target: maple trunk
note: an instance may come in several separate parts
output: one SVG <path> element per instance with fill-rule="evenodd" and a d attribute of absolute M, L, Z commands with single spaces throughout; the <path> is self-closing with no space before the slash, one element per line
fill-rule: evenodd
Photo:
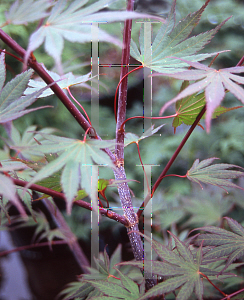
<path fill-rule="evenodd" d="M 118 192 L 120 197 L 121 205 L 123 209 L 125 217 L 126 217 L 130 224 L 127 228 L 128 235 L 134 256 L 136 260 L 140 261 L 144 260 L 144 250 L 142 241 L 139 232 L 138 221 L 138 217 L 134 211 L 130 192 L 129 187 L 126 181 L 126 176 L 124 168 L 124 130 L 120 130 L 122 124 L 125 120 L 126 116 L 127 88 L 129 78 L 125 77 L 121 84 L 119 89 L 118 104 L 117 122 L 116 129 L 116 149 L 115 151 L 117 159 L 117 170 L 114 172 L 116 180 L 124 180 L 125 182 L 118 185 Z M 124 26 L 123 39 L 123 43 L 124 47 L 122 51 L 121 69 L 120 80 L 129 72 L 130 48 L 131 32 L 132 24 L 132 20 L 126 20 Z M 147 274 L 145 271 L 144 274 L 146 281 L 146 289 L 150 289 L 152 287 L 156 284 L 153 274 Z M 128 0 L 127 11 L 132 11 L 134 7 L 134 0 Z"/>

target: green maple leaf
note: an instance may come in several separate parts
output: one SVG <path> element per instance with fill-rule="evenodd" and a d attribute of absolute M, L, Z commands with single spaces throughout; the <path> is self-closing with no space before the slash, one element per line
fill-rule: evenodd
<path fill-rule="evenodd" d="M 229 226 L 232 231 L 228 231 L 224 229 L 211 226 L 206 226 L 195 229 L 196 230 L 204 230 L 210 233 L 204 234 L 200 234 L 197 238 L 195 242 L 197 244 L 202 244 L 206 246 L 210 246 L 212 251 L 208 251 L 204 256 L 204 260 L 210 260 L 214 259 L 227 257 L 227 261 L 225 266 L 220 273 L 227 269 L 235 260 L 243 256 L 244 256 L 244 227 L 242 226 L 236 221 L 229 217 L 225 217 Z"/>
<path fill-rule="evenodd" d="M 51 156 L 46 156 L 42 154 L 37 155 L 35 151 L 22 150 L 24 151 L 19 151 L 18 156 L 22 158 L 9 157 L 11 158 L 4 160 L 0 161 L 2 165 L 1 170 L 7 172 L 12 177 L 22 179 L 20 180 L 30 181 L 35 173 L 41 169 L 44 165 L 43 161 L 41 162 L 37 160 L 45 158 L 48 162 Z M 24 147 L 33 145 L 37 145 L 36 144 L 37 139 L 40 144 L 44 139 L 42 133 L 50 134 L 57 130 L 50 128 L 45 128 L 39 131 L 39 133 L 36 132 L 36 126 L 29 126 L 24 132 L 22 136 L 12 123 L 8 124 L 8 129 L 9 139 L 2 138 L 10 148 L 17 147 Z M 34 212 L 32 209 L 32 203 L 33 199 L 31 190 L 24 194 L 22 188 L 17 187 L 17 192 L 22 201 L 25 203 L 31 214 L 34 220 L 37 220 Z M 50 181 L 52 181 L 55 176 L 51 176 Z M 52 186 L 50 183 L 50 188 Z M 60 175 L 59 178 L 60 181 Z"/>
<path fill-rule="evenodd" d="M 22 179 L 20 180 L 30 181 L 35 173 L 43 167 L 45 163 L 37 161 L 37 159 L 43 159 L 44 155 L 36 155 L 35 151 L 22 150 L 18 154 L 19 158 L 12 157 L 8 159 L 0 161 L 2 165 L 1 170 L 7 172 L 12 177 Z M 52 128 L 45 128 L 39 131 L 41 133 L 39 134 L 35 132 L 37 126 L 29 126 L 24 132 L 22 137 L 17 129 L 11 122 L 8 126 L 9 139 L 2 138 L 9 147 L 17 147 L 36 145 L 36 141 L 41 142 L 44 140 L 42 133 L 52 133 L 56 130 Z M 22 189 L 18 187 L 17 192 L 22 201 L 25 203 L 31 214 L 34 220 L 37 220 L 34 212 L 32 209 L 32 203 L 33 199 L 31 190 L 27 190 L 29 191 L 23 195 Z M 52 175 L 50 181 L 53 180 Z"/>
<path fill-rule="evenodd" d="M 25 96 L 23 96 L 25 90 L 30 79 L 33 74 L 34 70 L 28 70 L 18 75 L 4 86 L 4 84 L 6 77 L 5 57 L 5 53 L 0 54 L 0 123 L 5 123 L 9 121 L 14 120 L 30 112 L 35 111 L 39 109 L 48 107 L 50 106 L 44 106 L 36 108 L 28 109 L 24 109 L 34 103 L 37 99 L 47 87 L 47 86 L 35 92 Z"/>
<path fill-rule="evenodd" d="M 159 296 L 174 291 L 179 288 L 179 291 L 176 297 L 176 300 L 188 300 L 192 294 L 194 292 L 199 300 L 202 300 L 203 292 L 202 274 L 209 276 L 215 276 L 220 273 L 203 265 L 202 264 L 203 252 L 201 246 L 196 253 L 190 250 L 188 245 L 182 242 L 174 235 L 170 233 L 174 240 L 176 249 L 172 250 L 156 241 L 152 240 L 152 245 L 157 254 L 163 261 L 126 262 L 118 264 L 120 265 L 130 265 L 141 268 L 152 268 L 152 273 L 159 275 L 164 277 L 164 281 L 158 284 L 151 289 L 143 296 L 139 298 L 140 300 L 147 299 L 154 296 Z"/>
<path fill-rule="evenodd" d="M 95 281 L 89 281 L 91 284 L 93 286 L 102 292 L 103 296 L 95 297 L 91 299 L 97 300 L 114 299 L 137 300 L 140 295 L 138 285 L 131 279 L 130 278 L 119 271 L 118 271 L 120 275 L 120 279 L 122 286 L 121 285 L 117 283 L 100 281 L 99 280 Z"/>
<path fill-rule="evenodd" d="M 10 124 L 9 125 L 9 137 L 8 139 L 2 138 L 5 142 L 10 148 L 13 147 L 31 146 L 35 146 L 37 142 L 42 143 L 43 140 L 44 142 L 44 138 L 42 135 L 43 133 L 47 134 L 51 134 L 55 132 L 57 130 L 53 128 L 46 128 L 42 129 L 38 132 L 36 132 L 37 126 L 33 125 L 28 127 L 27 128 L 23 133 L 21 137 L 21 135 L 17 128 L 12 123 Z M 35 162 L 44 156 L 43 155 L 39 156 L 33 151 L 31 150 L 23 150 L 18 153 L 20 158 L 26 159 L 22 162 L 28 165 L 34 169 L 34 164 L 38 162 Z M 25 160 L 30 160 L 28 161 Z"/>
<path fill-rule="evenodd" d="M 116 0 L 99 0 L 86 7 L 82 8 L 89 0 L 79 0 L 73 1 L 67 8 L 67 0 L 60 0 L 55 3 L 48 18 L 40 28 L 30 36 L 26 57 L 27 57 L 44 42 L 44 47 L 47 53 L 53 57 L 57 64 L 61 64 L 61 56 L 64 45 L 64 39 L 69 41 L 82 43 L 91 41 L 91 22 L 113 22 L 122 21 L 129 18 L 148 17 L 150 15 L 135 13 L 137 12 L 119 11 L 97 12 L 112 2 L 118 1 Z M 122 43 L 117 38 L 113 37 L 99 28 L 99 40 L 113 43 L 121 47 L 122 47 Z M 159 18 L 162 22 L 162 18 Z"/>
<path fill-rule="evenodd" d="M 113 254 L 110 259 L 105 249 L 103 254 L 100 254 L 100 258 L 95 258 L 96 269 L 91 267 L 87 268 L 90 274 L 83 274 L 81 279 L 77 282 L 70 283 L 67 288 L 60 293 L 60 295 L 65 295 L 65 299 L 72 299 L 75 297 L 79 297 L 80 300 L 88 296 L 88 299 L 99 296 L 98 300 L 99 299 L 103 299 L 103 293 L 97 288 L 91 284 L 98 281 L 102 284 L 106 282 L 112 283 L 110 281 L 119 281 L 113 279 L 112 275 L 116 275 L 117 271 L 120 275 L 121 273 L 115 267 L 113 269 L 114 263 L 118 263 L 121 259 L 121 245 L 119 245 Z M 106 300 L 107 299 L 111 298 L 106 296 Z M 126 280 L 125 278 L 120 280 Z M 110 299 L 116 299 L 115 297 Z M 128 284 L 131 284 L 129 281 Z M 122 273 L 121 279 L 123 275 Z"/>
<path fill-rule="evenodd" d="M 12 159 L 2 160 L 1 162 L 1 166 L 0 170 L 8 173 L 11 177 L 16 178 L 23 180 L 28 181 L 32 178 L 34 172 L 26 163 L 26 162 L 20 159 L 16 159 L 10 158 Z M 23 188 L 17 186 L 13 189 L 14 193 L 16 189 L 16 191 L 18 195 L 18 198 L 22 200 L 23 201 L 30 212 L 34 220 L 36 219 L 35 214 L 32 208 L 32 203 L 33 199 L 31 190 L 27 190 L 29 191 L 23 195 Z M 7 191 L 7 182 L 5 188 Z M 35 165 L 34 161 L 32 164 Z M 12 185 L 11 188 L 12 189 Z"/>
<path fill-rule="evenodd" d="M 18 198 L 16 194 L 16 188 L 14 184 L 10 178 L 2 174 L 0 174 L 0 195 L 9 201 L 16 206 L 19 211 L 24 218 L 27 216 L 24 208 Z M 2 200 L 1 201 L 0 206 L 6 214 L 8 216 L 7 210 L 4 207 Z"/>
<path fill-rule="evenodd" d="M 90 281 L 92 280 L 86 281 L 89 283 L 98 290 L 103 294 L 98 297 L 94 297 L 93 299 L 95 300 L 104 299 L 120 299 L 137 300 L 140 295 L 138 286 L 134 281 L 117 269 L 115 267 L 115 270 L 119 273 L 120 277 L 120 284 L 102 280 L 96 280 Z M 104 257 L 104 261 L 103 265 L 98 265 L 100 268 L 103 266 L 103 271 L 102 272 L 109 278 L 108 276 L 110 275 L 109 270 L 109 259 L 107 253 Z M 106 255 L 107 256 L 106 260 L 105 260 Z"/>
<path fill-rule="evenodd" d="M 197 11 L 188 15 L 185 19 L 182 19 L 175 27 L 175 8 L 176 0 L 174 0 L 168 17 L 165 23 L 160 27 L 152 44 L 152 54 L 148 49 L 144 49 L 145 38 L 147 39 L 151 34 L 151 30 L 150 28 L 145 32 L 142 24 L 139 41 L 140 52 L 133 40 L 131 44 L 131 56 L 142 63 L 146 67 L 158 72 L 171 73 L 178 72 L 188 65 L 184 61 L 178 62 L 173 56 L 192 61 L 200 61 L 217 54 L 218 53 L 204 54 L 195 54 L 199 51 L 209 42 L 220 28 L 228 19 L 224 21 L 212 30 L 200 34 L 196 36 L 189 37 L 193 29 L 198 23 L 204 10 L 208 4 L 209 0 Z"/>
<path fill-rule="evenodd" d="M 27 189 L 31 184 L 42 180 L 56 173 L 61 170 L 61 185 L 67 201 L 67 213 L 71 212 L 72 203 L 80 188 L 84 189 L 90 197 L 93 192 L 91 188 L 91 168 L 93 164 L 105 165 L 114 169 L 114 165 L 109 157 L 102 149 L 112 147 L 114 146 L 114 142 L 97 140 L 84 140 L 86 141 L 55 136 L 54 135 L 42 134 L 46 140 L 42 142 L 42 145 L 15 147 L 13 148 L 21 151 L 22 150 L 35 151 L 40 154 L 49 153 L 55 153 L 59 156 L 43 167 L 34 177 L 27 186 Z"/>
<path fill-rule="evenodd" d="M 235 67 L 216 70 L 212 68 L 206 66 L 197 62 L 188 61 L 180 58 L 178 59 L 185 62 L 197 70 L 187 70 L 173 74 L 163 73 L 161 75 L 172 77 L 177 79 L 186 80 L 199 80 L 192 84 L 187 87 L 182 91 L 174 98 L 168 102 L 162 107 L 160 111 L 161 116 L 167 107 L 179 100 L 202 91 L 205 90 L 205 101 L 207 109 L 206 112 L 206 124 L 207 132 L 211 131 L 210 130 L 211 119 L 217 107 L 219 106 L 225 95 L 225 89 L 229 90 L 233 95 L 243 103 L 244 103 L 244 89 L 237 84 L 244 84 L 244 80 L 243 77 L 235 75 L 234 73 L 244 73 L 244 66 L 239 66 Z"/>
<path fill-rule="evenodd" d="M 187 226 L 194 226 L 215 225 L 220 224 L 222 217 L 228 213 L 232 208 L 233 204 L 228 197 L 224 197 L 223 193 L 220 193 L 218 189 L 213 188 L 211 189 L 207 189 L 199 193 L 198 187 L 194 192 L 192 196 L 183 198 L 183 208 L 180 209 L 184 211 L 191 215 L 190 219 L 186 223 Z"/>
<path fill-rule="evenodd" d="M 219 158 L 213 157 L 199 162 L 199 158 L 195 160 L 191 168 L 187 172 L 186 176 L 190 181 L 198 183 L 202 187 L 201 183 L 209 184 L 217 186 L 222 188 L 227 187 L 238 188 L 244 190 L 243 188 L 235 184 L 227 179 L 234 179 L 239 178 L 244 176 L 244 172 L 233 170 L 228 169 L 234 168 L 243 169 L 237 165 L 229 164 L 219 164 L 209 165 L 215 160 Z"/>
<path fill-rule="evenodd" d="M 49 188 L 55 191 L 60 192 L 62 191 L 61 178 L 62 174 L 61 170 L 48 177 L 36 182 L 38 185 Z M 105 198 L 106 199 L 105 195 L 105 191 L 108 186 L 109 186 L 110 181 L 105 179 L 99 179 L 98 182 L 98 192 L 102 194 Z M 74 201 L 81 200 L 88 196 L 88 194 L 85 189 L 80 189 L 77 191 L 77 195 L 74 200 Z M 44 198 L 49 197 L 49 196 L 44 194 L 40 199 Z M 28 161 L 26 164 L 28 165 Z"/>

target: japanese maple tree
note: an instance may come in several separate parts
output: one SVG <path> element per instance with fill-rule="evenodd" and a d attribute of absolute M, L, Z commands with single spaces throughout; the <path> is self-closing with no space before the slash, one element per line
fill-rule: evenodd
<path fill-rule="evenodd" d="M 0 63 L 0 123 L 3 128 L 5 157 L 0 160 L 0 203 L 2 223 L 1 229 L 30 227 L 35 225 L 33 244 L 23 246 L 27 249 L 49 245 L 67 243 L 83 273 L 77 282 L 71 283 L 60 295 L 66 299 L 168 299 L 173 295 L 177 300 L 204 299 L 206 291 L 213 289 L 224 299 L 233 299 L 244 291 L 240 286 L 231 293 L 226 294 L 218 284 L 236 276 L 236 269 L 241 268 L 244 255 L 243 225 L 228 216 L 220 223 L 226 228 L 207 225 L 199 226 L 192 231 L 188 230 L 186 236 L 180 236 L 175 227 L 162 229 L 164 240 L 156 233 L 161 224 L 153 225 L 150 232 L 145 231 L 152 212 L 147 210 L 150 204 L 160 198 L 160 202 L 164 203 L 164 191 L 158 189 L 164 177 L 178 177 L 198 184 L 203 189 L 207 185 L 218 187 L 218 194 L 235 189 L 241 193 L 244 189 L 238 180 L 244 177 L 243 168 L 233 163 L 212 163 L 217 157 L 201 159 L 196 157 L 190 169 L 185 168 L 185 175 L 167 173 L 183 147 L 197 127 L 205 118 L 206 132 L 210 132 L 212 119 L 230 111 L 242 109 L 242 106 L 220 106 L 228 92 L 244 103 L 243 76 L 242 78 L 244 55 L 236 66 L 217 69 L 212 67 L 220 53 L 226 53 L 225 49 L 208 53 L 201 52 L 230 18 L 224 19 L 214 28 L 198 34 L 193 33 L 210 1 L 206 1 L 199 9 L 176 22 L 176 0 L 172 1 L 170 9 L 165 17 L 135 11 L 135 0 L 127 0 L 126 9 L 112 9 L 118 1 L 61 0 L 53 1 L 28 0 L 15 2 L 8 5 L 0 31 L 1 46 Z M 73 87 L 88 88 L 94 93 L 93 83 L 103 81 L 99 73 L 94 75 L 96 63 L 93 55 L 91 63 L 91 72 L 85 72 L 87 64 L 81 68 L 82 72 L 77 75 L 66 69 L 68 62 L 63 62 L 66 43 L 83 44 L 93 41 L 92 48 L 98 42 L 107 42 L 121 50 L 121 62 L 120 79 L 115 93 L 114 108 L 116 128 L 112 139 L 103 138 L 82 101 L 73 95 Z M 72 220 L 75 206 L 80 209 L 92 211 L 92 221 L 99 223 L 100 214 L 125 226 L 135 261 L 123 263 L 118 248 L 110 258 L 105 249 L 101 257 L 91 257 L 94 264 L 90 263 L 63 216 L 67 214 Z M 180 90 L 172 100 L 160 103 L 159 117 L 134 115 L 127 119 L 127 102 L 128 80 L 132 73 L 144 69 L 153 78 L 167 77 L 183 81 Z M 153 179 L 147 177 L 148 164 L 144 162 L 139 146 L 148 147 L 142 141 L 158 134 L 163 135 L 164 125 L 145 127 L 141 136 L 130 130 L 130 121 L 137 119 L 166 120 L 173 117 L 174 132 L 182 123 L 191 126 L 158 177 Z M 37 106 L 38 100 L 51 95 L 60 100 L 83 131 L 83 137 L 67 137 L 53 128 L 47 127 L 37 130 L 37 124 L 32 124 L 21 133 L 13 121 L 33 112 L 51 110 L 52 104 Z M 144 176 L 144 196 L 138 200 L 128 184 L 138 180 L 127 175 L 125 146 L 129 148 L 136 144 L 138 155 Z M 37 21 L 35 30 L 31 32 L 25 49 L 7 31 L 8 27 L 24 26 Z M 23 71 L 8 81 L 6 58 L 7 54 L 22 63 Z M 102 26 L 97 37 L 98 24 L 124 22 L 123 39 L 116 37 Z M 40 46 L 54 60 L 54 70 L 49 70 L 37 56 Z M 107 188 L 112 186 L 118 188 L 112 200 L 119 199 L 122 213 L 118 213 L 107 197 Z M 141 23 L 138 40 L 131 38 L 134 28 L 131 23 L 134 19 Z M 44 211 L 55 218 L 58 228 L 53 228 L 46 218 Z M 149 242 L 155 253 L 146 254 L 142 238 Z M 44 204 L 45 209 L 36 211 L 33 207 L 34 200 Z M 164 115 L 171 104 L 175 104 L 175 114 Z M 144 233 L 140 232 L 139 221 L 144 213 Z M 129 70 L 131 57 L 138 63 L 135 69 Z M 10 204 L 17 208 L 19 216 L 13 217 Z M 65 202 L 66 211 L 61 212 L 57 204 Z M 100 168 L 106 169 L 106 178 L 100 178 Z M 137 267 L 140 271 L 135 275 L 128 266 Z M 153 35 L 152 22 L 156 22 L 157 32 Z M 204 61 L 208 58 L 214 58 L 209 66 Z M 162 151 L 159 144 L 153 151 Z M 97 66 L 99 69 L 99 58 L 97 49 Z M 202 232 L 195 235 L 195 229 Z M 105 120 L 110 125 L 111 120 Z M 107 207 L 103 206 L 105 199 Z M 152 238 L 147 237 L 153 233 Z"/>

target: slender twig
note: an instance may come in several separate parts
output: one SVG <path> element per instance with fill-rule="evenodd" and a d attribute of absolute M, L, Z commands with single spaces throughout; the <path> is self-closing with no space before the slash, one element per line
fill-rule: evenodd
<path fill-rule="evenodd" d="M 177 112 L 176 114 L 170 115 L 171 116 L 157 117 L 152 117 L 138 116 L 134 116 L 127 119 L 121 124 L 120 130 L 122 131 L 124 126 L 127 121 L 134 119 L 141 119 L 139 118 L 146 119 L 151 119 L 155 120 L 164 119 L 174 118 L 178 116 Z"/>
<path fill-rule="evenodd" d="M 0 49 L 0 53 L 1 52 L 5 53 L 13 57 L 19 61 L 23 63 L 23 60 L 18 57 L 15 55 L 9 52 L 4 49 L 5 50 Z"/>
<path fill-rule="evenodd" d="M 243 292 L 244 292 L 244 288 L 243 288 L 239 290 L 238 291 L 228 295 L 225 297 L 219 300 L 228 300 L 237 295 Z"/>
<path fill-rule="evenodd" d="M 85 131 L 90 125 L 88 122 L 77 108 L 70 100 L 68 97 L 58 85 L 57 82 L 50 87 L 53 91 L 63 103 L 73 116 L 76 120 L 82 127 Z M 34 56 L 35 55 L 30 55 L 30 56 L 28 60 L 28 65 L 37 72 L 38 75 L 48 84 L 53 83 L 54 81 L 51 77 L 45 70 L 42 66 L 42 65 L 37 62 Z M 0 39 L 6 44 L 13 50 L 23 59 L 26 57 L 26 50 L 24 49 L 16 42 L 1 29 L 0 30 Z"/>
<path fill-rule="evenodd" d="M 87 113 L 84 108 L 76 99 L 71 92 L 68 86 L 67 88 L 66 88 L 68 92 L 71 97 L 75 102 L 78 106 L 80 106 L 84 113 L 90 125 L 92 126 L 90 119 Z"/>
<path fill-rule="evenodd" d="M 204 114 L 206 111 L 206 104 L 198 115 L 196 119 L 179 145 L 171 158 L 167 164 L 157 180 L 154 185 L 152 189 L 151 197 L 152 197 L 157 188 L 165 176 L 171 166 L 177 157 L 179 153 L 196 127 Z M 139 209 L 137 213 L 138 217 L 140 217 L 143 211 L 144 207 L 144 205 L 146 201 L 144 201 Z"/>
<path fill-rule="evenodd" d="M 237 64 L 237 66 L 241 66 L 244 62 L 244 55 Z"/>
<path fill-rule="evenodd" d="M 48 84 L 54 83 L 50 87 L 56 95 L 66 107 L 68 110 L 78 123 L 85 131 L 90 127 L 89 134 L 94 137 L 98 139 L 102 139 L 94 132 L 94 130 L 86 119 L 78 109 L 72 102 L 69 98 L 59 86 L 45 70 L 40 63 L 37 62 L 33 54 L 28 58 L 28 65 Z M 24 49 L 15 41 L 7 34 L 0 28 L 0 39 L 19 55 L 24 60 L 26 56 L 26 50 Z M 113 162 L 115 162 L 115 157 L 112 152 L 108 149 L 103 149 L 110 157 Z"/>
<path fill-rule="evenodd" d="M 64 194 L 42 186 L 35 184 L 31 184 L 28 188 L 32 190 L 46 194 L 53 197 L 54 198 L 58 199 L 66 201 L 65 200 L 65 196 Z M 125 217 L 122 216 L 112 211 L 102 208 L 99 207 L 99 212 L 103 215 L 108 217 L 126 226 L 128 226 L 128 222 Z M 85 201 L 81 200 L 78 200 L 73 202 L 73 204 L 85 208 L 89 210 L 92 210 L 91 204 Z M 11 178 L 12 179 L 14 184 L 18 186 L 25 187 L 27 186 L 28 182 L 23 180 Z"/>
<path fill-rule="evenodd" d="M 114 110 L 115 120 L 117 123 L 117 113 L 116 102 L 118 90 L 119 89 L 121 84 L 126 77 L 127 79 L 127 77 L 130 73 L 135 72 L 135 71 L 140 69 L 144 67 L 142 65 L 134 69 L 127 73 L 123 76 L 122 77 L 119 82 L 116 89 L 114 101 Z"/>
<path fill-rule="evenodd" d="M 17 252 L 30 249 L 36 248 L 49 246 L 49 247 L 53 245 L 67 244 L 67 241 L 65 240 L 59 240 L 57 241 L 51 241 L 38 243 L 22 246 L 9 250 L 1 251 L 0 253 L 0 257 L 3 257 L 15 252 Z"/>
<path fill-rule="evenodd" d="M 207 276 L 201 272 L 198 273 L 208 280 L 209 283 L 216 289 L 224 296 L 228 296 L 228 295 L 221 291 L 208 277 L 209 276 Z"/>
<path fill-rule="evenodd" d="M 51 202 L 47 201 L 43 201 L 46 207 L 51 213 L 54 219 L 57 226 L 61 231 L 65 233 L 65 236 L 67 240 L 68 245 L 76 260 L 79 266 L 83 273 L 90 273 L 86 267 L 90 267 L 90 263 L 87 258 L 85 254 L 79 244 L 76 237 L 68 225 L 62 214 L 56 205 L 53 205 Z"/>
<path fill-rule="evenodd" d="M 175 152 L 165 167 L 163 171 L 160 175 L 158 179 L 155 183 L 152 189 L 152 196 L 159 185 L 163 178 L 166 174 L 169 169 L 177 157 L 179 153 L 183 147 L 194 130 L 198 124 L 202 117 L 206 111 L 206 104 L 198 115 L 196 119 L 181 142 L 177 148 Z"/>

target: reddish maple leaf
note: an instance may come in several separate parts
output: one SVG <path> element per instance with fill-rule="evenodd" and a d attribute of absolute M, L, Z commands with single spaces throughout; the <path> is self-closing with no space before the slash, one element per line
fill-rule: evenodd
<path fill-rule="evenodd" d="M 210 131 L 211 119 L 215 109 L 219 106 L 225 95 L 225 89 L 229 90 L 233 95 L 243 103 L 244 103 L 244 89 L 237 84 L 244 84 L 244 78 L 232 73 L 244 73 L 244 66 L 239 66 L 217 70 L 206 66 L 202 64 L 197 62 L 193 62 L 178 58 L 197 70 L 185 70 L 185 71 L 172 74 L 164 73 L 158 74 L 171 77 L 178 79 L 185 80 L 198 80 L 192 84 L 187 87 L 174 98 L 168 102 L 162 107 L 160 111 L 161 116 L 167 107 L 179 100 L 195 93 L 205 90 L 205 98 L 207 110 L 206 111 L 206 128 L 208 133 Z"/>

